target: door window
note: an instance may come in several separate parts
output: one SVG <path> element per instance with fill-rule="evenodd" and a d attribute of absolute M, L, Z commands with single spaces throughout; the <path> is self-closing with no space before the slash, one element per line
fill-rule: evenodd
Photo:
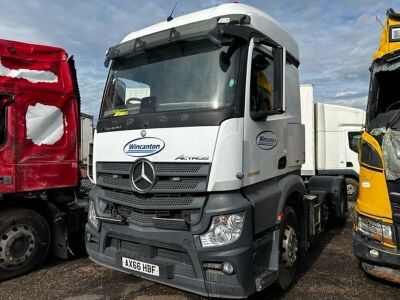
<path fill-rule="evenodd" d="M 348 132 L 348 136 L 349 146 L 352 151 L 356 153 L 358 152 L 358 144 L 361 134 L 361 132 Z"/>
<path fill-rule="evenodd" d="M 281 79 L 278 65 L 277 61 L 280 59 L 274 56 L 274 49 L 265 52 L 258 49 L 254 49 L 252 59 L 251 85 L 250 96 L 250 113 L 269 112 L 282 112 L 283 110 L 282 99 L 279 86 Z"/>

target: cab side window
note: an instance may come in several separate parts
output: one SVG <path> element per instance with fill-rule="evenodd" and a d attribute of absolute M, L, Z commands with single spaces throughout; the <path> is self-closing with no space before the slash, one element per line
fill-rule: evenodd
<path fill-rule="evenodd" d="M 272 111 L 274 108 L 274 80 L 275 76 L 274 67 L 274 63 L 272 53 L 270 54 L 264 53 L 256 49 L 255 49 L 253 53 L 252 64 L 251 81 L 251 85 L 250 108 L 251 112 L 255 112 Z"/>
<path fill-rule="evenodd" d="M 357 153 L 358 151 L 358 144 L 361 134 L 361 132 L 348 132 L 348 136 L 349 146 L 351 150 Z"/>
<path fill-rule="evenodd" d="M 281 74 L 281 70 L 278 70 L 281 65 L 278 61 L 281 57 L 275 57 L 274 54 L 275 50 L 273 49 L 264 52 L 258 49 L 254 49 L 253 53 L 251 69 L 250 100 L 250 112 L 252 113 L 267 112 L 273 114 L 283 112 L 281 89 Z"/>

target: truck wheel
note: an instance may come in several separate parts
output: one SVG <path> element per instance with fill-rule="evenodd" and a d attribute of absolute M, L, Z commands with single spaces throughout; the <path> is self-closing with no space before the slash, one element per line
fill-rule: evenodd
<path fill-rule="evenodd" d="M 359 189 L 359 185 L 358 181 L 352 178 L 346 178 L 347 197 L 348 201 L 356 201 L 358 197 Z"/>
<path fill-rule="evenodd" d="M 21 275 L 33 269 L 42 263 L 48 253 L 50 241 L 50 233 L 49 226 L 45 219 L 38 213 L 29 209 L 18 208 L 6 210 L 0 213 L 0 281 L 9 278 Z"/>
<path fill-rule="evenodd" d="M 296 274 L 297 264 L 298 245 L 297 230 L 297 218 L 295 212 L 292 207 L 286 205 L 283 212 L 284 214 L 284 218 L 281 224 L 280 229 L 280 252 L 279 271 L 279 275 L 278 284 L 281 289 L 287 289 L 291 285 L 294 280 Z"/>

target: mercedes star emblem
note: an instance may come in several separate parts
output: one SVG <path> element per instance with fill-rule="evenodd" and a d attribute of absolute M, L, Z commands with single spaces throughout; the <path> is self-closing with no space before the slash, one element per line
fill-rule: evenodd
<path fill-rule="evenodd" d="M 153 166 L 149 161 L 145 160 L 139 160 L 133 165 L 131 173 L 131 179 L 133 187 L 139 192 L 146 192 L 148 191 L 154 186 L 156 177 L 155 176 L 155 171 Z"/>
<path fill-rule="evenodd" d="M 141 136 L 144 137 L 146 136 L 146 131 L 144 130 L 141 131 Z"/>

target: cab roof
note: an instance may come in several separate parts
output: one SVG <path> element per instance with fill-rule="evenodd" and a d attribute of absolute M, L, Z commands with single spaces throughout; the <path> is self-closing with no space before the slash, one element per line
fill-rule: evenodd
<path fill-rule="evenodd" d="M 270 38 L 280 45 L 286 48 L 287 51 L 299 61 L 299 55 L 298 44 L 286 30 L 274 19 L 260 10 L 247 5 L 236 3 L 228 3 L 181 16 L 175 18 L 168 22 L 166 21 L 156 24 L 128 34 L 121 42 L 122 43 L 162 31 L 197 22 L 213 19 L 230 15 L 246 15 L 250 17 L 251 21 L 249 26 L 256 29 Z"/>
<path fill-rule="evenodd" d="M 387 10 L 387 19 L 382 29 L 380 45 L 378 49 L 375 53 L 373 57 L 373 61 L 380 59 L 386 55 L 391 54 L 397 51 L 400 51 L 400 39 L 392 40 L 391 33 L 392 28 L 400 28 L 400 13 L 397 13 L 391 8 Z"/>
<path fill-rule="evenodd" d="M 49 61 L 47 62 L 56 61 L 67 60 L 68 56 L 65 50 L 61 48 L 52 46 L 34 44 L 16 41 L 0 39 L 0 57 L 9 57 L 18 58 L 24 60 L 28 60 Z"/>

